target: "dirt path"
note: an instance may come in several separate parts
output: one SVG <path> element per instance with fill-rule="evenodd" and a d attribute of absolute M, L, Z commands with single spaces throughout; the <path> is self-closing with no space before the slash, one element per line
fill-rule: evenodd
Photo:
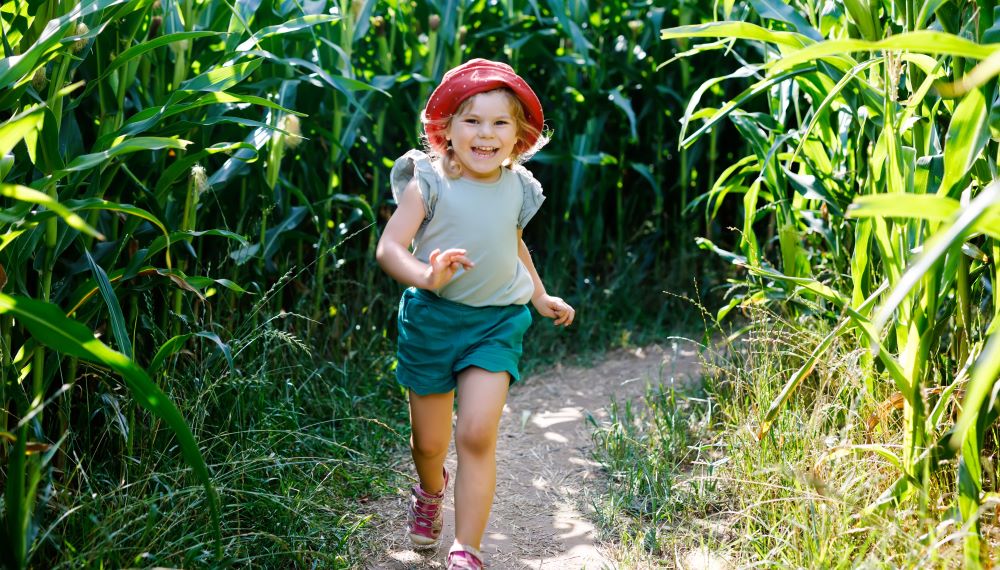
<path fill-rule="evenodd" d="M 592 368 L 554 366 L 552 370 L 529 378 L 511 390 L 501 421 L 497 455 L 498 466 L 497 495 L 482 547 L 487 566 L 497 569 L 587 569 L 616 568 L 612 550 L 600 541 L 591 518 L 587 496 L 599 491 L 603 484 L 600 466 L 591 459 L 591 431 L 586 420 L 588 413 L 599 419 L 607 418 L 606 408 L 613 396 L 620 400 L 639 397 L 648 383 L 673 377 L 678 383 L 694 377 L 699 367 L 696 352 L 685 346 L 655 347 L 610 353 Z M 381 539 L 371 568 L 388 569 L 443 568 L 445 556 L 454 536 L 454 517 L 451 488 L 446 503 L 445 523 L 439 551 L 422 554 L 411 549 L 404 530 L 408 490 L 402 489 L 397 495 L 372 504 L 373 522 Z M 453 448 L 446 463 L 454 474 L 456 460 Z"/>

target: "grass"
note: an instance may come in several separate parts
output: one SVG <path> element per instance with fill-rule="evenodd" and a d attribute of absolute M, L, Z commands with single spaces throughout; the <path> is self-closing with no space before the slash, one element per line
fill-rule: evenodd
<path fill-rule="evenodd" d="M 895 409 L 880 421 L 874 413 L 892 395 L 885 390 L 870 392 L 861 380 L 866 352 L 841 342 L 832 347 L 761 441 L 756 437 L 762 419 L 787 378 L 808 356 L 811 350 L 828 331 L 814 320 L 788 321 L 773 313 L 753 313 L 746 333 L 724 351 L 705 351 L 702 383 L 679 387 L 661 373 L 639 402 L 612 402 L 609 420 L 594 423 L 595 455 L 608 474 L 608 493 L 597 501 L 597 515 L 605 535 L 622 546 L 625 565 L 684 560 L 690 553 L 708 551 L 738 567 L 840 568 L 961 567 L 964 530 L 954 509 L 954 482 L 942 475 L 932 477 L 928 499 L 933 508 L 924 514 L 908 502 L 884 509 L 871 507 L 898 476 L 897 468 L 876 449 L 897 455 L 902 445 L 902 413 Z M 995 523 L 991 507 L 980 510 L 985 537 Z"/>
<path fill-rule="evenodd" d="M 227 337 L 233 360 L 232 368 L 212 340 L 202 338 L 166 361 L 160 383 L 184 413 L 205 457 L 222 504 L 223 566 L 352 568 L 361 563 L 359 557 L 373 538 L 363 504 L 408 486 L 413 475 L 406 461 L 409 432 L 404 394 L 393 381 L 394 335 L 389 313 L 397 289 L 386 279 L 377 286 L 386 292 L 372 295 L 360 290 L 341 304 L 344 325 L 316 329 L 310 336 L 308 319 L 298 314 L 294 300 L 280 300 L 295 279 L 280 279 L 262 298 L 289 302 L 289 311 L 254 316 L 257 305 L 241 312 Z M 153 417 L 137 407 L 119 390 L 90 399 L 91 407 L 74 410 L 80 438 L 94 443 L 91 455 L 71 457 L 42 502 L 45 515 L 33 561 L 47 567 L 140 566 L 217 567 L 203 490 L 176 452 L 172 435 Z M 641 293 L 630 288 L 631 281 L 618 278 L 605 287 L 576 292 L 556 282 L 551 291 L 565 294 L 580 310 L 582 326 L 561 329 L 538 317 L 526 340 L 525 369 L 537 371 L 557 360 L 567 362 L 595 360 L 605 349 L 631 345 L 665 333 L 678 313 L 643 311 Z M 98 393 L 97 369 L 83 368 L 80 389 Z M 639 300 L 638 304 L 608 304 L 608 296 Z"/>
<path fill-rule="evenodd" d="M 577 314 L 573 325 L 567 328 L 553 327 L 550 321 L 537 317 L 526 335 L 523 363 L 528 373 L 554 360 L 586 366 L 612 349 L 647 346 L 679 331 L 697 331 L 703 328 L 703 314 L 693 309 L 689 297 L 700 297 L 702 287 L 710 287 L 718 280 L 716 268 L 699 260 L 699 253 L 693 248 L 680 248 L 673 257 L 674 265 L 668 270 L 656 269 L 640 256 L 629 254 L 617 260 L 604 274 L 586 277 L 580 283 L 562 272 L 572 264 L 572 252 L 562 250 L 537 252 L 533 254 L 548 293 L 563 297 L 575 307 Z M 663 289 L 685 293 L 664 296 Z M 649 287 L 650 282 L 658 283 L 658 287 Z M 699 279 L 690 279 L 693 273 Z"/>
<path fill-rule="evenodd" d="M 642 282 L 667 282 L 685 272 L 663 262 L 698 231 L 679 220 L 698 173 L 714 170 L 697 146 L 678 160 L 671 152 L 679 103 L 672 78 L 658 73 L 657 64 L 675 50 L 655 29 L 672 20 L 673 8 L 624 3 L 600 5 L 520 2 L 455 4 L 374 2 L 234 3 L 200 1 L 41 0 L 1 4 L 5 95 L 0 102 L 0 206 L 5 212 L 0 253 L 0 489 L 0 563 L 13 567 L 262 564 L 349 566 L 366 521 L 352 514 L 357 501 L 398 484 L 388 465 L 406 443 L 404 397 L 392 381 L 393 316 L 398 293 L 370 259 L 378 228 L 392 207 L 386 183 L 391 159 L 418 142 L 419 110 L 447 67 L 474 56 L 508 60 L 534 85 L 546 106 L 555 141 L 530 166 L 546 186 L 547 206 L 526 232 L 551 290 L 572 300 L 582 312 L 570 331 L 535 326 L 527 365 L 646 341 L 662 333 L 673 314 Z M 49 303 L 41 330 L 28 327 L 22 299 Z M 675 3 L 692 23 L 710 15 L 709 8 Z M 73 342 L 57 343 L 69 317 L 84 331 Z M 81 349 L 93 332 L 108 346 L 95 355 Z M 220 494 L 222 513 L 194 487 L 199 481 L 208 495 Z M 213 559 L 215 533 L 221 533 L 221 560 Z"/>
<path fill-rule="evenodd" d="M 222 503 L 223 566 L 351 568 L 357 565 L 356 554 L 368 518 L 358 512 L 357 503 L 391 490 L 396 475 L 386 467 L 404 442 L 405 404 L 391 377 L 391 341 L 383 336 L 371 336 L 364 352 L 316 355 L 310 347 L 322 344 L 297 337 L 306 326 L 303 317 L 284 312 L 267 319 L 232 340 L 234 367 L 217 357 L 213 343 L 204 342 L 204 353 L 182 355 L 169 365 L 163 382 L 172 398 L 182 405 L 208 464 Z M 102 398 L 91 413 L 89 438 L 99 446 L 89 455 L 76 458 L 57 481 L 46 505 L 47 515 L 35 561 L 48 567 L 135 566 L 217 567 L 202 490 L 173 450 L 169 435 L 152 418 L 141 415 L 115 395 Z M 134 425 L 147 426 L 134 438 L 128 428 Z"/>

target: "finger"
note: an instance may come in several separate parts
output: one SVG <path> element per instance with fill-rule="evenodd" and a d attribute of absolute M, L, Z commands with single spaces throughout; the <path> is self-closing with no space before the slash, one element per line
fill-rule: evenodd
<path fill-rule="evenodd" d="M 472 264 L 471 260 L 467 256 L 465 250 L 449 250 L 441 255 L 446 256 L 447 262 L 452 263 L 460 263 L 464 266 L 471 266 Z"/>
<path fill-rule="evenodd" d="M 439 256 L 440 256 L 441 252 L 440 248 L 437 248 L 432 251 L 429 255 L 429 256 L 428 260 L 430 264 L 434 264 Z"/>
<path fill-rule="evenodd" d="M 453 258 L 452 261 L 454 263 L 458 263 L 466 269 L 470 269 L 475 266 L 474 262 L 465 255 L 460 255 Z"/>
<path fill-rule="evenodd" d="M 553 315 L 555 319 L 553 325 L 563 325 L 568 315 L 558 307 L 555 308 L 553 308 Z"/>
<path fill-rule="evenodd" d="M 443 254 L 448 257 L 463 256 L 467 254 L 467 250 L 459 248 L 453 248 L 444 251 Z"/>
<path fill-rule="evenodd" d="M 574 318 L 575 314 L 575 310 L 567 304 L 564 303 L 560 310 L 561 318 L 559 324 L 562 324 L 564 326 L 569 326 L 572 322 Z"/>

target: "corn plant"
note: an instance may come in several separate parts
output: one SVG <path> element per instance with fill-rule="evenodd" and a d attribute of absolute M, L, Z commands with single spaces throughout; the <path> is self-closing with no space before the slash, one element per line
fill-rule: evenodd
<path fill-rule="evenodd" d="M 837 320 L 838 325 L 791 377 L 766 414 L 760 430 L 762 435 L 835 337 L 852 335 L 876 356 L 868 368 L 873 378 L 887 378 L 903 400 L 904 429 L 899 478 L 878 503 L 885 504 L 912 499 L 927 513 L 931 473 L 947 458 L 961 452 L 957 473 L 957 507 L 969 531 L 965 544 L 967 566 L 979 567 L 983 562 L 979 537 L 983 437 L 997 415 L 985 395 L 997 378 L 996 263 L 1000 197 L 994 180 L 996 144 L 990 137 L 988 103 L 996 98 L 995 84 L 982 84 L 959 99 L 945 98 L 947 81 L 962 81 L 971 64 L 995 54 L 992 3 L 850 2 L 831 10 L 805 4 L 749 1 L 746 6 L 760 18 L 663 29 L 661 38 L 714 38 L 702 49 L 718 49 L 738 41 L 754 44 L 762 57 L 729 76 L 711 79 L 694 92 L 683 120 L 681 146 L 688 146 L 727 118 L 751 144 L 754 152 L 725 169 L 704 199 L 711 205 L 742 194 L 743 224 L 735 253 L 704 239 L 701 243 L 749 271 L 747 296 L 733 301 L 724 313 L 741 302 L 785 301 L 787 311 Z M 701 108 L 703 95 L 717 82 L 753 77 L 753 84 L 718 108 Z M 961 418 L 952 426 L 944 412 L 963 387 L 966 391 Z M 944 387 L 941 398 L 928 399 L 929 388 Z M 975 25 L 962 26 L 975 13 Z"/>
<path fill-rule="evenodd" d="M 295 81 L 318 70 L 308 61 L 276 56 L 265 48 L 287 55 L 275 38 L 295 42 L 314 28 L 336 25 L 339 16 L 286 9 L 281 20 L 263 12 L 255 19 L 257 5 L 167 1 L 98 0 L 87 2 L 9 2 L 1 9 L 4 57 L 0 62 L 0 108 L 6 116 L 0 129 L 4 206 L 0 264 L 5 292 L 0 300 L 3 339 L 2 418 L 3 455 L 7 460 L 2 538 L 6 565 L 25 568 L 37 548 L 44 503 L 52 493 L 39 491 L 55 483 L 71 493 L 77 482 L 63 477 L 77 434 L 89 433 L 90 416 L 98 394 L 74 392 L 80 370 L 93 370 L 114 384 L 119 374 L 137 404 L 151 413 L 150 440 L 158 445 L 155 423 L 168 425 L 195 477 L 204 487 L 217 558 L 222 554 L 219 499 L 196 438 L 159 377 L 144 370 L 156 371 L 193 338 L 209 338 L 232 365 L 231 347 L 205 324 L 205 303 L 218 287 L 236 298 L 247 291 L 234 280 L 191 273 L 209 270 L 229 253 L 246 254 L 252 242 L 226 227 L 205 226 L 226 213 L 212 195 L 245 171 L 246 165 L 267 149 L 272 190 L 282 142 L 287 144 L 294 100 L 267 82 L 245 87 L 271 73 Z M 274 232 L 261 220 L 259 228 L 259 250 L 247 254 L 265 262 L 273 255 L 271 241 L 294 229 L 304 212 L 286 201 L 278 211 L 286 217 Z M 138 452 L 135 432 L 144 420 L 132 409 L 122 425 L 126 455 Z M 347 94 L 368 85 L 319 70 L 318 77 Z M 203 250 L 206 238 L 235 243 L 239 249 Z M 165 293 L 158 304 L 150 296 L 150 287 Z M 108 341 L 97 340 L 93 331 L 106 329 Z M 83 439 L 84 454 L 97 452 Z M 144 303 L 154 312 L 139 311 Z"/>
<path fill-rule="evenodd" d="M 527 230 L 550 283 L 579 291 L 589 304 L 627 320 L 647 318 L 641 304 L 608 304 L 607 295 L 646 292 L 637 283 L 646 275 L 663 282 L 686 271 L 667 257 L 694 234 L 682 221 L 698 187 L 705 186 L 715 143 L 693 145 L 678 156 L 671 146 L 683 92 L 704 78 L 693 64 L 680 81 L 656 68 L 677 47 L 657 41 L 660 26 L 708 21 L 715 13 L 688 1 L 654 6 L 625 3 L 420 1 L 211 2 L 200 0 L 7 1 L 0 6 L 0 208 L 0 282 L 5 308 L 0 313 L 0 455 L 6 463 L 4 511 L 11 566 L 47 565 L 101 530 L 82 510 L 92 482 L 81 475 L 93 466 L 106 481 L 149 481 L 175 471 L 165 458 L 176 442 L 191 471 L 177 468 L 176 486 L 201 485 L 204 505 L 189 520 L 211 530 L 213 547 L 174 554 L 149 521 L 134 550 L 155 544 L 166 565 L 218 564 L 221 556 L 250 561 L 254 544 L 237 541 L 247 525 L 268 523 L 230 506 L 233 479 L 200 466 L 228 461 L 215 436 L 231 427 L 253 431 L 278 388 L 257 377 L 246 381 L 246 359 L 269 346 L 263 339 L 299 340 L 327 363 L 316 367 L 345 385 L 358 382 L 378 394 L 400 397 L 388 382 L 395 293 L 371 259 L 379 228 L 392 206 L 385 183 L 392 159 L 419 142 L 419 111 L 444 71 L 471 56 L 508 60 L 532 83 L 545 105 L 554 140 L 532 166 L 550 197 L 540 218 Z M 325 564 L 347 566 L 337 549 L 350 542 L 365 521 L 342 514 L 336 545 L 322 536 L 309 546 Z M 316 413 L 358 416 L 358 396 L 340 387 Z M 138 565 L 134 553 L 117 547 L 111 555 L 89 554 L 77 564 Z M 551 342 L 605 341 L 611 329 L 595 318 L 591 327 Z M 140 484 L 125 486 L 150 512 L 122 524 L 153 520 L 159 499 Z M 354 453 L 331 435 L 333 453 Z M 164 533 L 183 534 L 183 517 Z M 253 360 L 256 371 L 281 368 Z M 658 291 L 644 295 L 659 305 Z M 233 445 L 254 439 L 240 434 Z"/>

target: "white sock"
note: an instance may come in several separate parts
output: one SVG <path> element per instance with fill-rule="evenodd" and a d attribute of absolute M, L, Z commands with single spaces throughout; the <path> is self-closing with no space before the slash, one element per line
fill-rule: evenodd
<path fill-rule="evenodd" d="M 477 548 L 472 547 L 468 545 L 464 545 L 455 540 L 448 553 L 463 550 L 473 554 L 481 560 L 482 556 L 480 550 Z"/>

